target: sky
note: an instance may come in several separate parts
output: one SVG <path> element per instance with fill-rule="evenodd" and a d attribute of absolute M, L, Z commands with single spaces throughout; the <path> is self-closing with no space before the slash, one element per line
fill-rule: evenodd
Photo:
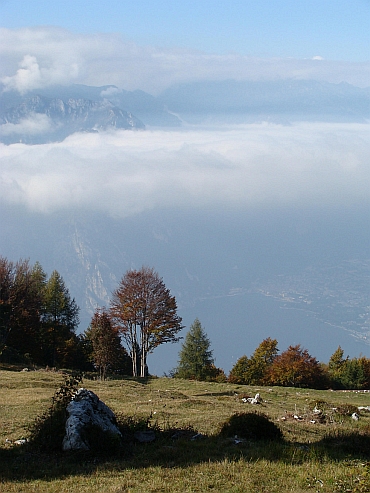
<path fill-rule="evenodd" d="M 181 2 L 176 0 L 100 1 L 49 1 L 0 0 L 0 79 L 10 87 L 17 87 L 24 91 L 53 83 L 81 83 L 93 85 L 114 84 L 126 90 L 142 89 L 156 95 L 172 83 L 203 79 L 208 79 L 313 78 L 338 83 L 344 80 L 363 87 L 370 85 L 370 0 L 293 0 L 229 1 L 209 0 Z M 13 82 L 15 77 L 24 81 Z"/>
<path fill-rule="evenodd" d="M 247 0 L 232 0 L 227 2 L 218 0 L 139 0 L 134 2 L 123 0 L 110 0 L 103 2 L 96 0 L 69 0 L 49 2 L 45 0 L 1 0 L 0 5 L 1 25 L 10 29 L 45 26 L 59 26 L 76 33 L 119 33 L 124 39 L 138 44 L 173 49 L 193 49 L 215 54 L 237 53 L 244 55 L 263 57 L 279 57 L 310 58 L 317 55 L 331 60 L 369 61 L 369 38 L 370 4 L 369 0 L 262 0 L 258 2 Z"/>

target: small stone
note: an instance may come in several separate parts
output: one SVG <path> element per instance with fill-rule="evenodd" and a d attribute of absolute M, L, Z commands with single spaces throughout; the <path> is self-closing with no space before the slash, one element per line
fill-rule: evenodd
<path fill-rule="evenodd" d="M 13 442 L 15 443 L 13 444 L 18 445 L 23 445 L 27 443 L 27 440 L 25 439 L 19 439 Z"/>

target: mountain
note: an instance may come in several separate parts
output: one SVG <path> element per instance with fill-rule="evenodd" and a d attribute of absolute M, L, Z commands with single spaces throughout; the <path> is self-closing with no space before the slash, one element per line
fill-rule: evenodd
<path fill-rule="evenodd" d="M 158 99 L 166 105 L 169 110 L 177 114 L 184 120 L 191 123 L 214 122 L 240 123 L 245 122 L 272 121 L 286 123 L 297 121 L 358 122 L 365 122 L 370 120 L 370 88 L 359 88 L 347 83 L 335 84 L 310 80 L 287 80 L 270 81 L 238 81 L 234 80 L 216 81 L 204 81 L 178 84 L 170 87 L 159 95 Z"/>
<path fill-rule="evenodd" d="M 81 85 L 62 86 L 56 85 L 30 92 L 25 97 L 14 91 L 0 91 L 0 141 L 7 144 L 22 142 L 28 144 L 39 144 L 48 142 L 59 141 L 76 132 L 86 132 L 107 130 L 111 128 L 124 129 L 142 129 L 146 126 L 159 127 L 178 127 L 182 124 L 178 117 L 170 113 L 162 102 L 155 97 L 143 91 L 125 91 L 111 85 L 97 87 Z"/>
<path fill-rule="evenodd" d="M 88 132 L 106 130 L 110 128 L 121 129 L 144 129 L 143 123 L 129 112 L 122 110 L 106 100 L 100 101 L 94 101 L 86 99 L 76 99 L 70 98 L 65 101 L 59 98 L 52 98 L 36 95 L 21 100 L 17 105 L 10 108 L 6 108 L 0 116 L 1 132 L 2 141 L 7 144 L 18 142 L 29 144 L 39 144 L 52 141 L 61 141 L 69 135 L 76 132 Z"/>
<path fill-rule="evenodd" d="M 267 121 L 286 124 L 298 121 L 347 122 L 366 122 L 370 120 L 370 88 L 358 88 L 347 83 L 335 84 L 315 81 L 295 80 L 261 81 L 205 81 L 173 85 L 157 97 L 139 90 L 127 92 L 112 85 L 97 87 L 81 85 L 61 86 L 52 86 L 32 92 L 24 96 L 12 91 L 0 92 L 0 141 L 7 144 L 19 142 L 37 144 L 61 140 L 75 132 L 86 132 L 106 130 L 110 128 L 125 129 L 142 129 L 146 127 L 177 128 L 186 123 L 234 124 Z"/>

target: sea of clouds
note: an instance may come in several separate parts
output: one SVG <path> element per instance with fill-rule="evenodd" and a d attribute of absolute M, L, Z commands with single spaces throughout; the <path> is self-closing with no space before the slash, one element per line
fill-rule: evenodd
<path fill-rule="evenodd" d="M 240 210 L 255 207 L 327 207 L 331 208 L 366 204 L 369 200 L 370 178 L 370 134 L 368 124 L 298 123 L 290 126 L 271 124 L 256 124 L 211 128 L 189 126 L 179 130 L 116 131 L 96 134 L 75 134 L 59 143 L 29 146 L 22 144 L 0 145 L 0 199 L 7 203 L 22 204 L 33 211 L 46 213 L 71 208 L 100 211 L 115 216 L 124 217 L 156 208 L 234 208 Z"/>
<path fill-rule="evenodd" d="M 9 204 L 22 204 L 31 210 L 44 213 L 71 208 L 97 210 L 116 216 L 125 217 L 147 210 L 163 207 L 243 208 L 281 206 L 306 207 L 323 206 L 332 208 L 367 203 L 369 199 L 370 171 L 370 127 L 365 124 L 299 123 L 289 126 L 263 123 L 250 125 L 206 127 L 188 126 L 175 130 L 118 131 L 96 134 L 76 134 L 59 143 L 30 146 L 19 144 L 7 146 L 0 144 L 0 200 Z M 177 82 L 200 80 L 248 80 L 289 78 L 325 80 L 331 82 L 346 82 L 365 87 L 370 79 L 370 63 L 335 62 L 329 60 L 261 59 L 234 54 L 215 55 L 187 50 L 172 50 L 138 45 L 128 41 L 118 34 L 80 34 L 53 27 L 0 29 L 0 81 L 4 92 L 14 90 L 25 96 L 28 91 L 52 85 L 77 83 L 92 85 L 114 84 L 125 90 L 141 89 L 156 94 Z M 35 135 L 50 130 L 51 123 L 46 115 L 32 115 L 17 125 L 6 123 L 1 126 L 2 135 L 27 132 Z"/>

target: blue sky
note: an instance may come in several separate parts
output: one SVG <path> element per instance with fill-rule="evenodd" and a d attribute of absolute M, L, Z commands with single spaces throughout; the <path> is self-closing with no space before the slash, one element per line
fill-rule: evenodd
<path fill-rule="evenodd" d="M 370 60 L 370 0 L 261 0 L 257 1 L 239 0 L 222 1 L 218 0 L 129 0 L 111 0 L 103 2 L 99 0 L 66 0 L 62 1 L 36 0 L 0 0 L 0 25 L 9 29 L 36 26 L 59 26 L 78 33 L 120 33 L 124 39 L 142 45 L 151 45 L 164 48 L 178 48 L 195 49 L 210 53 L 224 54 L 232 52 L 248 56 L 310 58 L 317 55 L 330 60 L 364 61 Z"/>

